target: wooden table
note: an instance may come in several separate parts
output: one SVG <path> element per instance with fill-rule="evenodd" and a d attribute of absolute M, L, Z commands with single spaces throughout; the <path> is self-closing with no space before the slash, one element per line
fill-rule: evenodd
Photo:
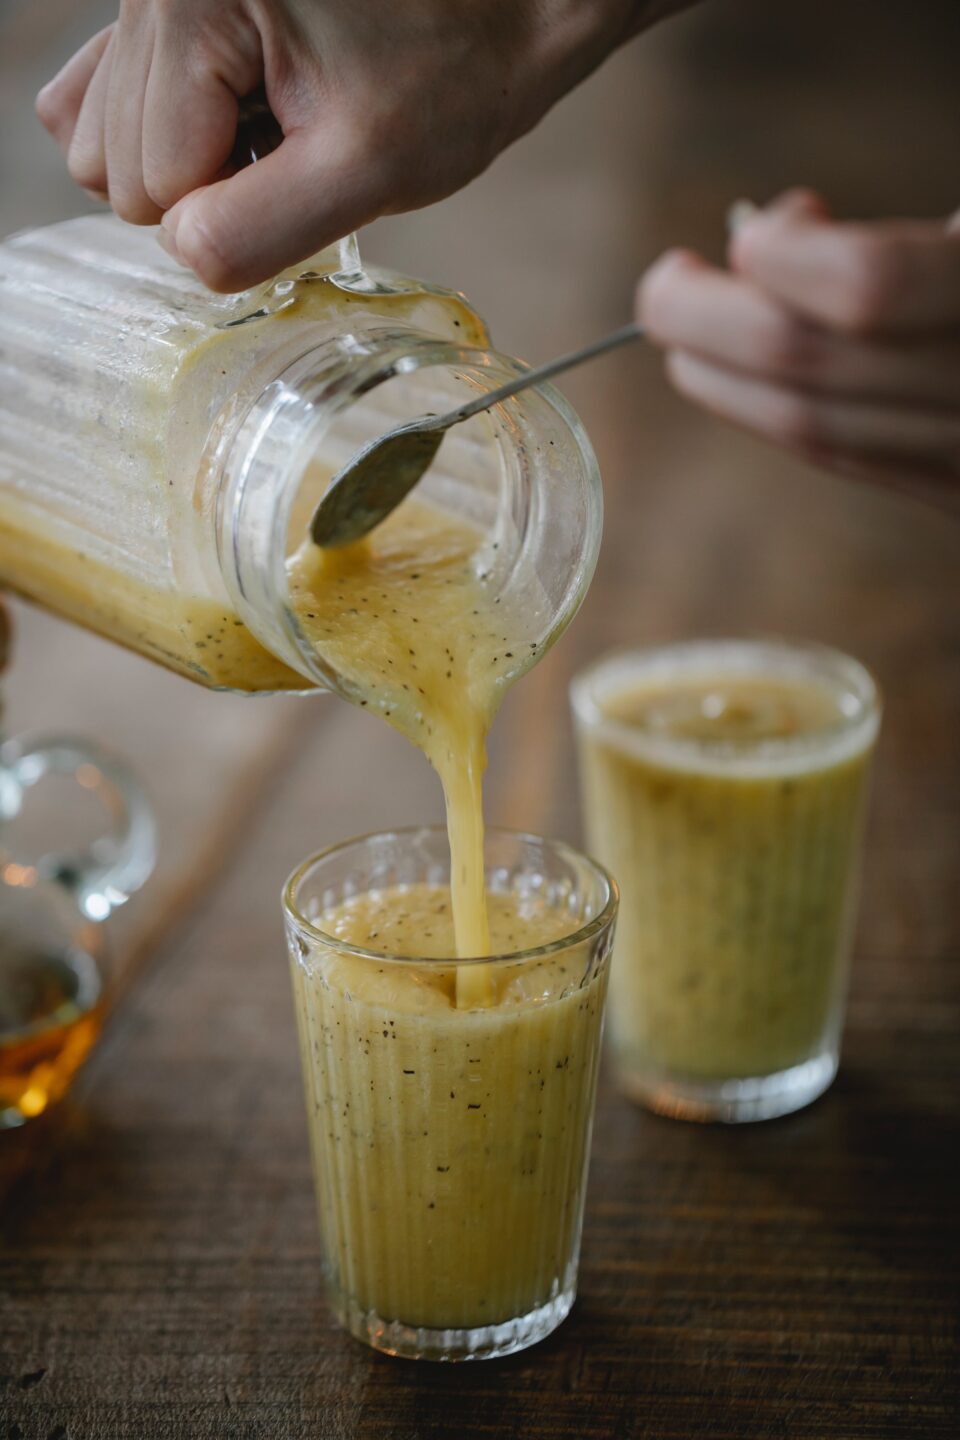
<path fill-rule="evenodd" d="M 114 927 L 123 985 L 109 1031 L 69 1102 L 33 1127 L 1 1137 L 0 1436 L 16 1440 L 350 1440 L 537 1436 L 552 1440 L 955 1437 L 960 1429 L 957 1365 L 960 974 L 960 529 L 929 513 L 839 484 L 697 417 L 665 392 L 654 357 L 636 353 L 577 374 L 567 387 L 597 443 L 611 520 L 596 584 L 571 634 L 511 696 L 493 738 L 488 817 L 578 839 L 572 745 L 563 688 L 576 666 L 607 645 L 701 633 L 776 631 L 831 641 L 866 659 L 887 696 L 842 1075 L 831 1092 L 803 1115 L 751 1128 L 704 1128 L 651 1118 L 601 1086 L 578 1305 L 560 1332 L 530 1353 L 488 1365 L 444 1368 L 387 1361 L 338 1333 L 324 1305 L 294 1030 L 276 898 L 283 876 L 307 849 L 360 830 L 438 816 L 435 781 L 399 738 L 335 701 L 262 703 L 208 695 L 44 617 L 22 614 L 20 656 L 10 681 L 10 727 L 83 728 L 129 754 L 151 786 L 160 809 L 164 862 L 155 882 Z M 433 213 L 375 226 L 367 251 L 470 290 L 504 345 L 536 359 L 620 320 L 641 263 L 674 238 L 718 249 L 724 203 L 799 179 L 817 181 L 849 211 L 942 213 L 954 205 L 956 4 L 871 6 L 871 33 L 860 32 L 857 4 L 831 6 L 828 38 L 802 12 L 756 3 L 691 17 L 619 57 L 477 184 Z M 0 229 L 56 216 L 75 203 L 27 116 L 28 93 L 106 5 L 11 4 L 0 37 Z"/>

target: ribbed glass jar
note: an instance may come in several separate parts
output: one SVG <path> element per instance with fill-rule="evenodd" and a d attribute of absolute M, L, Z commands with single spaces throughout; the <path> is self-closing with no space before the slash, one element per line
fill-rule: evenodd
<path fill-rule="evenodd" d="M 0 584 L 207 686 L 246 692 L 338 688 L 338 677 L 302 639 L 289 603 L 285 563 L 304 538 L 310 513 L 329 478 L 360 444 L 400 420 L 456 403 L 517 373 L 518 363 L 489 350 L 484 325 L 461 296 L 368 268 L 346 268 L 335 250 L 255 291 L 215 296 L 163 254 L 151 233 L 96 215 L 25 233 L 0 243 Z M 453 431 L 419 493 L 436 506 L 476 523 L 482 536 L 474 562 L 503 594 L 515 596 L 527 639 L 543 647 L 566 627 L 590 581 L 599 543 L 602 507 L 595 459 L 582 427 L 557 391 L 542 386 Z"/>

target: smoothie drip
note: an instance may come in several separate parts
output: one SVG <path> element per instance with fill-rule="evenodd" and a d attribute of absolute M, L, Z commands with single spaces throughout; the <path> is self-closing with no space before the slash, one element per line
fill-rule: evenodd
<path fill-rule="evenodd" d="M 307 543 L 290 562 L 291 603 L 305 637 L 323 659 L 336 668 L 357 704 L 378 712 L 422 751 L 439 775 L 444 790 L 451 855 L 451 886 L 456 955 L 465 958 L 491 954 L 484 884 L 482 791 L 486 735 L 507 686 L 536 659 L 535 647 L 512 641 L 510 615 L 491 592 L 476 558 L 482 537 L 473 527 L 415 500 L 406 502 L 365 540 L 339 550 L 322 550 Z M 491 1003 L 491 981 L 485 967 L 464 967 L 457 973 L 457 1004 L 463 1006 Z"/>

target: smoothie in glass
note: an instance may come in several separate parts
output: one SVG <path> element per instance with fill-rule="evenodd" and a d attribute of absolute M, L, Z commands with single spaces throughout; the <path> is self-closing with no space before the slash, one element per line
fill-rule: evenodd
<path fill-rule="evenodd" d="M 590 848 L 617 873 L 623 892 L 610 1033 L 620 1079 L 626 1091 L 655 1109 L 688 1118 L 757 1119 L 797 1109 L 825 1089 L 836 1073 L 868 766 L 879 724 L 879 705 L 873 680 L 859 663 L 826 649 L 777 642 L 705 641 L 610 657 L 583 674 L 572 687 Z"/>
<path fill-rule="evenodd" d="M 420 1358 L 465 1359 L 509 1353 L 538 1341 L 564 1319 L 573 1301 L 608 960 L 617 901 L 615 886 L 603 870 L 565 846 L 506 832 L 487 834 L 487 902 L 491 957 L 471 964 L 487 973 L 488 1002 L 472 1009 L 457 1004 L 458 976 L 467 966 L 457 962 L 449 885 L 449 851 L 442 830 L 415 830 L 351 841 L 309 860 L 291 877 L 284 897 L 326 1272 L 338 1314 L 348 1330 L 379 1349 Z"/>

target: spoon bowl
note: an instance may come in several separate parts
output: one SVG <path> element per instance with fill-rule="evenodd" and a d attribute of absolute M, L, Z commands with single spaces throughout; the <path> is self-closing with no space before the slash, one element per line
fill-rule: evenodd
<path fill-rule="evenodd" d="M 634 322 L 582 348 L 520 374 L 512 380 L 441 416 L 425 416 L 405 423 L 366 443 L 335 476 L 313 515 L 309 532 L 314 543 L 324 548 L 337 548 L 360 540 L 384 520 L 413 489 L 431 465 L 449 428 L 525 390 L 602 353 L 643 337 L 643 329 Z"/>

